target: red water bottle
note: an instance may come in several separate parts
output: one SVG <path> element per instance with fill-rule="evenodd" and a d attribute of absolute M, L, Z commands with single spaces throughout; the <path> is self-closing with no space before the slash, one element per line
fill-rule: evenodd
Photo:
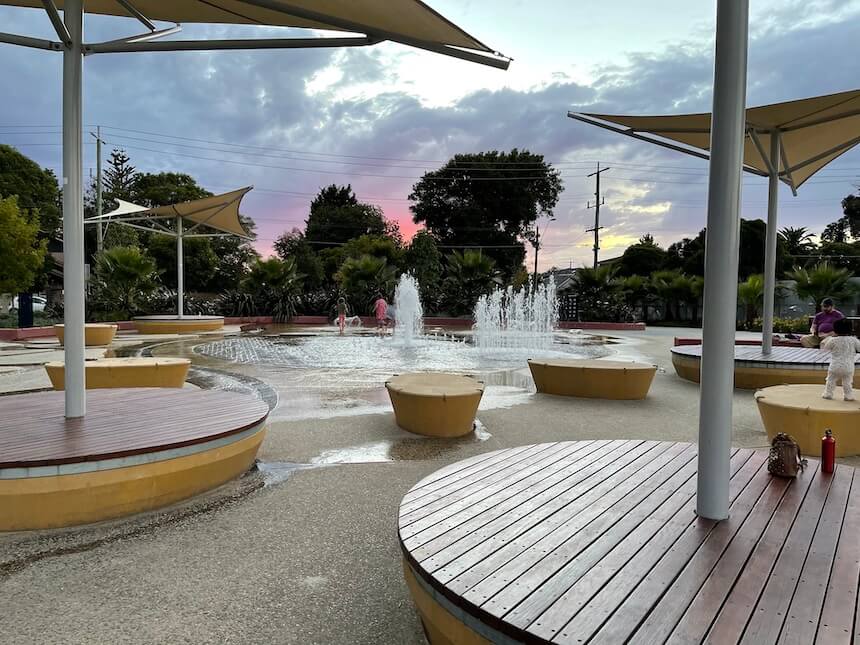
<path fill-rule="evenodd" d="M 832 434 L 831 429 L 827 429 L 823 438 L 822 436 L 821 454 L 822 458 L 821 463 L 821 471 L 824 473 L 833 473 L 835 465 L 836 441 Z"/>

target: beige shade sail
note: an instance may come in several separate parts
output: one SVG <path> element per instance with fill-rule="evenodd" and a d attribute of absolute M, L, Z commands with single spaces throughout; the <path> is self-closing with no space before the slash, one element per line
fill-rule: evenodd
<path fill-rule="evenodd" d="M 246 187 L 231 192 L 172 205 L 149 208 L 120 200 L 118 208 L 99 217 L 89 218 L 88 222 L 100 220 L 123 222 L 135 222 L 182 218 L 192 223 L 192 228 L 187 229 L 188 237 L 193 237 L 192 230 L 204 226 L 225 233 L 247 238 L 248 234 L 243 227 L 239 218 L 239 207 L 242 199 L 253 187 Z"/>
<path fill-rule="evenodd" d="M 130 5 L 148 19 L 178 23 L 217 23 L 290 27 L 353 32 L 411 44 L 415 41 L 488 52 L 492 50 L 419 0 L 159 0 L 133 0 L 127 3 L 116 0 L 86 0 L 85 8 L 86 13 L 128 17 L 133 15 L 126 7 Z M 43 9 L 45 4 L 40 0 L 0 0 L 0 4 Z M 63 9 L 63 0 L 55 0 L 56 7 Z"/>
<path fill-rule="evenodd" d="M 831 161 L 860 143 L 860 89 L 841 93 L 750 108 L 746 110 L 746 136 L 744 144 L 744 163 L 747 170 L 762 175 L 770 175 L 768 155 L 771 136 L 780 136 L 783 154 L 777 165 L 780 179 L 795 189 Z M 648 135 L 682 144 L 690 149 L 675 148 L 683 152 L 692 150 L 710 151 L 711 113 L 662 116 L 630 116 L 589 113 L 569 113 L 569 116 L 625 134 L 657 143 Z"/>

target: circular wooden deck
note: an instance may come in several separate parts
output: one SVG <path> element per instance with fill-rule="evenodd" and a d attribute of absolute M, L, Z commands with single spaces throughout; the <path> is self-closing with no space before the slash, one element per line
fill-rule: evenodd
<path fill-rule="evenodd" d="M 850 643 L 860 635 L 855 615 L 860 569 L 860 479 L 852 468 L 840 464 L 833 475 L 820 474 L 815 460 L 797 480 L 770 477 L 766 469 L 767 451 L 734 450 L 731 458 L 730 518 L 722 523 L 695 517 L 697 447 L 689 444 L 638 440 L 565 442 L 525 446 L 488 453 L 448 466 L 422 480 L 405 495 L 400 508 L 399 529 L 407 580 L 432 642 L 483 643 L 489 642 L 590 643 L 653 642 Z"/>
<path fill-rule="evenodd" d="M 216 331 L 222 329 L 224 325 L 224 318 L 220 316 L 196 315 L 187 315 L 180 317 L 173 315 L 150 315 L 133 317 L 133 322 L 138 332 L 142 334 L 176 334 L 211 331 Z"/>
<path fill-rule="evenodd" d="M 87 397 L 87 415 L 80 419 L 64 419 L 64 392 L 0 396 L 0 531 L 57 527 L 97 521 L 161 507 L 220 485 L 249 468 L 263 439 L 269 410 L 265 403 L 248 394 L 164 388 L 90 390 Z"/>
<path fill-rule="evenodd" d="M 769 355 L 763 354 L 759 345 L 735 345 L 735 387 L 743 389 L 757 389 L 774 385 L 791 384 L 819 384 L 823 386 L 830 360 L 830 352 L 818 349 L 806 348 L 774 347 Z M 671 348 L 673 366 L 680 377 L 695 382 L 700 382 L 700 372 L 702 345 L 683 345 Z M 860 369 L 855 377 L 855 384 L 860 385 Z M 856 361 L 860 365 L 860 354 Z"/>

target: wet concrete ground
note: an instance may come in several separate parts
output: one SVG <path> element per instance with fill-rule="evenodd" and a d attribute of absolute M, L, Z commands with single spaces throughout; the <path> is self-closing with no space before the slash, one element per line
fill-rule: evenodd
<path fill-rule="evenodd" d="M 578 400 L 522 394 L 509 406 L 481 410 L 479 436 L 452 441 L 419 438 L 397 429 L 391 413 L 292 419 L 283 401 L 261 451 L 262 469 L 207 495 L 160 512 L 77 529 L 0 535 L 0 642 L 13 643 L 423 643 L 423 635 L 403 581 L 396 535 L 396 516 L 400 499 L 417 480 L 447 464 L 481 452 L 536 442 L 592 438 L 639 438 L 694 441 L 698 414 L 698 386 L 679 379 L 672 370 L 669 352 L 673 335 L 691 335 L 689 330 L 652 329 L 621 334 L 632 343 L 618 347 L 620 354 L 644 358 L 661 366 L 648 399 L 641 402 Z M 748 448 L 767 445 L 752 393 L 739 390 L 735 392 L 734 443 Z"/>

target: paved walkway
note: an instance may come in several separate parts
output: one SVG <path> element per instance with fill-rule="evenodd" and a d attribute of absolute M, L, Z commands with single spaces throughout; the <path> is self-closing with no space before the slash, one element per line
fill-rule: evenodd
<path fill-rule="evenodd" d="M 661 367 L 646 401 L 572 400 L 546 396 L 523 397 L 524 404 L 478 412 L 484 430 L 479 437 L 453 441 L 418 438 L 398 430 L 391 414 L 290 421 L 284 414 L 272 426 L 261 451 L 265 471 L 226 486 L 212 494 L 161 513 L 59 533 L 0 535 L 0 631 L 6 644 L 42 642 L 205 643 L 423 643 L 423 635 L 404 582 L 397 538 L 397 512 L 402 497 L 418 480 L 445 465 L 486 451 L 548 441 L 621 438 L 695 441 L 698 412 L 698 385 L 678 379 L 672 368 L 669 350 L 674 335 L 692 336 L 689 330 L 656 329 L 616 334 L 632 340 L 620 353 L 651 360 Z M 751 392 L 735 392 L 734 442 L 737 447 L 763 447 L 767 443 Z"/>

